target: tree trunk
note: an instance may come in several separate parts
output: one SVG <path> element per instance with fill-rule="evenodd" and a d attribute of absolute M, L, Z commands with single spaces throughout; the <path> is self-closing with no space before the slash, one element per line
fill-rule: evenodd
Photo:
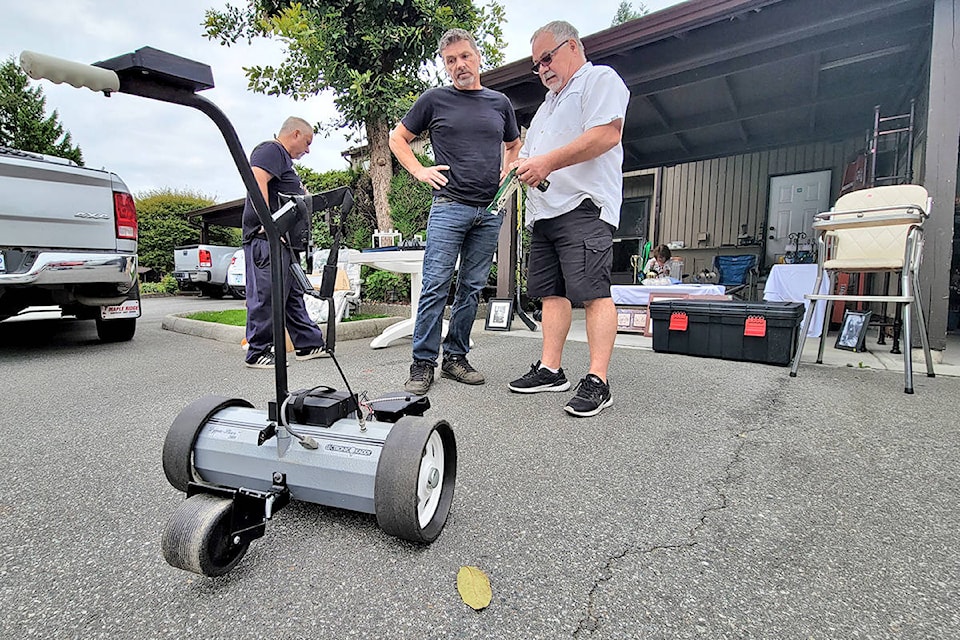
<path fill-rule="evenodd" d="M 385 119 L 366 122 L 366 130 L 370 159 L 369 173 L 371 180 L 378 226 L 383 231 L 394 227 L 391 217 L 387 196 L 391 180 L 393 176 L 391 152 L 388 145 L 389 127 Z"/>

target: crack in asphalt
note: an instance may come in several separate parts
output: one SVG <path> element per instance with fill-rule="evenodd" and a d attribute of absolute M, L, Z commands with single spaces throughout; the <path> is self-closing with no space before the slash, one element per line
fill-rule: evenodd
<path fill-rule="evenodd" d="M 705 483 L 715 491 L 719 503 L 714 506 L 707 506 L 701 511 L 698 522 L 688 533 L 688 542 L 650 546 L 644 549 L 637 546 L 628 546 L 618 553 L 608 557 L 597 579 L 588 592 L 586 615 L 581 619 L 572 635 L 573 638 L 579 638 L 599 630 L 602 624 L 602 618 L 595 614 L 595 597 L 602 585 L 613 578 L 613 565 L 632 553 L 647 554 L 663 551 L 691 549 L 699 544 L 696 538 L 700 531 L 705 528 L 710 515 L 726 509 L 729 503 L 723 487 L 729 483 L 733 477 L 733 470 L 742 460 L 741 456 L 746 444 L 746 435 L 765 430 L 766 426 L 759 426 L 751 428 L 739 428 L 734 434 L 736 445 L 719 479 Z M 767 414 L 775 412 L 777 400 L 782 383 L 762 394 L 754 406 L 765 407 L 761 414 Z M 747 416 L 735 415 L 735 420 L 743 427 Z M 751 422 L 766 425 L 765 421 L 753 414 Z"/>

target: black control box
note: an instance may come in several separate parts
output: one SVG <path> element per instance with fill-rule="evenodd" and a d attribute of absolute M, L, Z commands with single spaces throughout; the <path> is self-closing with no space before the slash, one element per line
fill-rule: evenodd
<path fill-rule="evenodd" d="M 288 423 L 322 427 L 329 427 L 338 420 L 356 414 L 357 408 L 356 398 L 345 391 L 338 391 L 328 387 L 322 387 L 317 389 L 309 390 L 305 389 L 292 392 L 286 406 L 286 417 Z M 275 401 L 270 401 L 268 405 L 268 416 L 270 420 L 275 420 L 278 413 Z"/>

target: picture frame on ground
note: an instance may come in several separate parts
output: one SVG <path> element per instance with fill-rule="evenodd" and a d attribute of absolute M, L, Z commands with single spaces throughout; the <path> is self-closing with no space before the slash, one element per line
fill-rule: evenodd
<path fill-rule="evenodd" d="M 656 302 L 668 301 L 675 300 L 684 300 L 689 298 L 689 294 L 651 293 L 649 297 L 649 306 Z M 648 313 L 647 327 L 645 333 L 646 336 L 651 337 L 653 336 L 654 326 L 652 315 Z"/>
<path fill-rule="evenodd" d="M 649 314 L 648 307 L 637 307 L 617 306 L 617 333 L 632 333 L 645 335 L 649 320 Z"/>
<path fill-rule="evenodd" d="M 513 315 L 513 299 L 495 299 L 489 299 L 487 310 L 487 315 L 485 325 L 485 330 L 505 331 L 509 331 L 511 327 Z"/>
<path fill-rule="evenodd" d="M 866 336 L 872 311 L 857 311 L 845 310 L 840 329 L 838 333 L 835 348 L 840 349 L 861 352 L 866 350 L 864 346 Z"/>

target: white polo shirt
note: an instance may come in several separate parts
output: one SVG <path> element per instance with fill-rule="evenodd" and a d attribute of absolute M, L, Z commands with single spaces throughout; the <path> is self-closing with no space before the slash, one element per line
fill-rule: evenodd
<path fill-rule="evenodd" d="M 526 158 L 544 154 L 569 143 L 591 128 L 618 120 L 624 121 L 630 93 L 622 79 L 612 68 L 586 62 L 573 76 L 559 93 L 549 91 L 530 124 L 520 156 Z M 601 209 L 600 218 L 615 227 L 619 225 L 623 178 L 622 173 L 623 153 L 622 144 L 618 143 L 615 147 L 593 159 L 554 171 L 547 178 L 551 184 L 545 193 L 535 189 L 527 189 L 526 227 L 532 227 L 535 221 L 557 217 L 574 209 L 588 197 Z"/>

